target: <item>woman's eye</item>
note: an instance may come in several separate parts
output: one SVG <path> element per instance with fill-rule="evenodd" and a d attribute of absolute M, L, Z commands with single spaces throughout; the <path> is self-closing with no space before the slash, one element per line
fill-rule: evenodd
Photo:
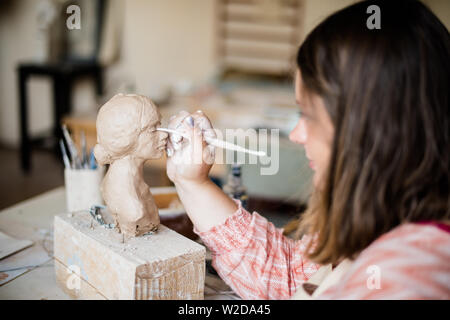
<path fill-rule="evenodd" d="M 313 117 L 308 113 L 303 112 L 305 111 L 299 110 L 297 113 L 300 119 L 309 120 L 307 121 L 312 120 L 313 120 Z"/>

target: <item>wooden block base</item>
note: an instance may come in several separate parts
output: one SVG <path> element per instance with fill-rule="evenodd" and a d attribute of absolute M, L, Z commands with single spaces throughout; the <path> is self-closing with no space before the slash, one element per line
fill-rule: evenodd
<path fill-rule="evenodd" d="M 89 300 L 106 300 L 106 297 L 104 296 L 76 273 L 72 268 L 72 270 L 68 268 L 56 259 L 54 259 L 54 264 L 57 282 L 64 292 L 74 299 Z"/>
<path fill-rule="evenodd" d="M 71 214 L 62 214 L 55 217 L 54 224 L 54 246 L 55 270 L 58 284 L 62 287 L 65 292 L 75 298 L 84 299 L 203 299 L 205 274 L 205 257 L 206 251 L 203 246 L 160 224 L 158 231 L 149 235 L 128 239 L 114 229 L 106 229 L 93 220 L 88 212 L 81 211 Z"/>

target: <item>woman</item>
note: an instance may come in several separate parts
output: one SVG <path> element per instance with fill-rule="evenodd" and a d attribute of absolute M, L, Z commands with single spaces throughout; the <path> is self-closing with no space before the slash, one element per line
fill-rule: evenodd
<path fill-rule="evenodd" d="M 185 128 L 189 128 L 190 142 L 169 159 L 167 167 L 168 177 L 173 181 L 198 234 L 213 253 L 213 265 L 221 277 L 244 299 L 330 298 L 350 299 L 450 299 L 450 201 L 449 197 L 450 107 L 450 39 L 448 31 L 424 5 L 417 1 L 380 1 L 375 3 L 381 9 L 381 29 L 369 30 L 366 25 L 368 2 L 361 2 L 339 11 L 325 20 L 308 35 L 298 52 L 295 91 L 302 116 L 290 135 L 291 140 L 304 146 L 314 174 L 314 192 L 300 226 L 305 235 L 299 240 L 290 240 L 258 213 L 249 214 L 236 202 L 231 200 L 208 179 L 209 164 L 174 165 L 176 154 L 194 158 L 199 151 L 195 146 L 202 143 L 201 131 L 186 120 Z"/>

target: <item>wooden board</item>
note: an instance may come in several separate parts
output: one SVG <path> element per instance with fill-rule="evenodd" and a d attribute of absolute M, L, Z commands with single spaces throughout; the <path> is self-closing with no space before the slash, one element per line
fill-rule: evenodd
<path fill-rule="evenodd" d="M 57 282 L 61 286 L 74 297 L 82 299 L 92 297 L 92 287 L 107 299 L 203 299 L 204 295 L 205 269 L 205 247 L 189 239 L 162 225 L 156 233 L 139 237 L 127 239 L 113 229 L 106 229 L 96 223 L 87 212 L 82 211 L 71 215 L 66 214 L 56 215 L 54 222 L 54 252 Z M 64 273 L 64 267 L 75 271 L 88 285 L 80 285 L 78 289 L 67 285 L 67 269 Z"/>
<path fill-rule="evenodd" d="M 304 0 L 278 1 L 240 1 L 218 0 L 215 7 L 216 11 L 215 16 L 216 49 L 217 57 L 224 71 L 235 71 L 278 76 L 285 76 L 289 74 L 294 62 L 303 26 Z M 230 42 L 236 42 L 233 46 Z"/>

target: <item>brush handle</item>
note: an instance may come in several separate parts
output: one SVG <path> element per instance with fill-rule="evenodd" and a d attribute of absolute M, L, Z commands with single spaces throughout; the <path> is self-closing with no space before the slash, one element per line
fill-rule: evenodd
<path fill-rule="evenodd" d="M 229 142 L 212 138 L 206 137 L 204 136 L 205 141 L 209 144 L 219 148 L 231 150 L 241 152 L 247 153 L 259 156 L 264 156 L 267 154 L 263 151 L 256 151 L 247 149 Z M 164 128 L 157 128 L 156 130 L 170 133 L 177 134 L 189 140 L 191 139 L 186 135 L 175 130 Z"/>
<path fill-rule="evenodd" d="M 267 154 L 263 151 L 256 151 L 248 149 L 245 148 L 226 141 L 205 137 L 205 141 L 209 144 L 220 148 L 225 149 L 241 152 L 252 154 L 258 156 L 264 156 Z"/>
<path fill-rule="evenodd" d="M 162 128 L 158 128 L 155 130 L 160 131 L 161 131 L 169 133 L 176 134 L 183 137 L 184 138 L 188 139 L 189 141 L 190 139 L 190 137 L 184 134 L 172 129 Z"/>
<path fill-rule="evenodd" d="M 66 140 L 68 148 L 68 150 L 71 156 L 72 163 L 75 169 L 81 169 L 81 162 L 78 156 L 78 153 L 74 143 L 69 133 L 65 124 L 63 124 L 62 127 L 63 134 Z"/>

